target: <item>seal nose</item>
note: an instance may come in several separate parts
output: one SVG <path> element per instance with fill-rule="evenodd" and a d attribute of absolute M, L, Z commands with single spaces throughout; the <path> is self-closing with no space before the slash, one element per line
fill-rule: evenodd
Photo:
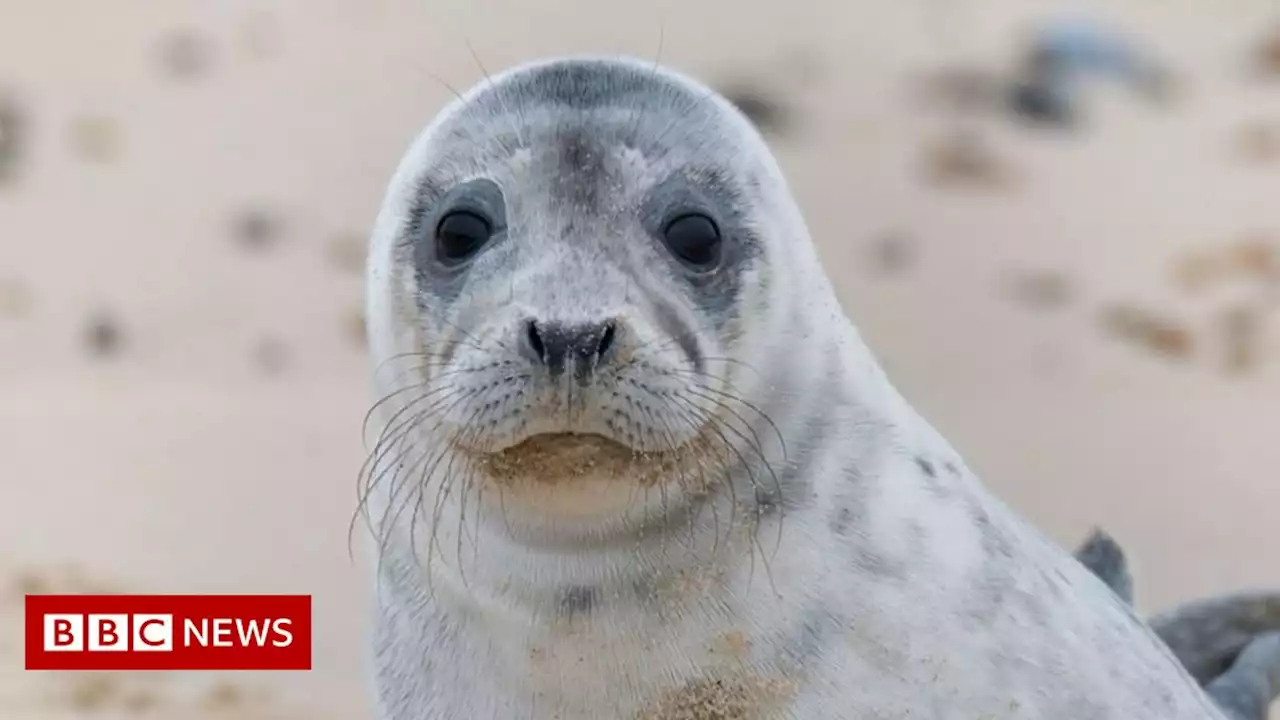
<path fill-rule="evenodd" d="M 606 363 L 613 357 L 616 337 L 616 324 L 613 320 L 581 324 L 567 324 L 541 321 L 525 320 L 520 345 L 521 353 L 530 360 L 545 365 L 553 376 L 558 376 L 571 368 L 579 380 L 583 380 L 596 368 Z"/>

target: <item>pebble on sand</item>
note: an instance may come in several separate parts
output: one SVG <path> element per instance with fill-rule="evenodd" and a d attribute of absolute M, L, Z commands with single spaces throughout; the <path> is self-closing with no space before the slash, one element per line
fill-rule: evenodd
<path fill-rule="evenodd" d="M 232 231 L 237 241 L 244 247 L 251 250 L 263 250 L 273 244 L 278 238 L 282 224 L 276 215 L 263 208 L 251 208 L 241 212 L 232 219 Z"/>
<path fill-rule="evenodd" d="M 73 120 L 70 129 L 72 147 L 82 158 L 95 162 L 107 162 L 119 156 L 122 146 L 122 142 L 119 130 L 115 122 L 106 116 L 80 116 Z"/>
<path fill-rule="evenodd" d="M 344 318 L 343 323 L 343 328 L 344 332 L 351 340 L 355 344 L 363 348 L 367 345 L 367 333 L 364 312 L 362 307 L 357 306 L 349 311 Z"/>
<path fill-rule="evenodd" d="M 1012 174 L 981 134 L 967 130 L 959 130 L 948 133 L 924 148 L 926 169 L 930 179 L 939 185 L 974 185 L 990 188 L 1007 186 L 1012 179 Z"/>
<path fill-rule="evenodd" d="M 1238 135 L 1237 144 L 1241 157 L 1247 161 L 1254 162 L 1272 162 L 1280 160 L 1280 120 L 1269 122 L 1253 122 L 1241 128 Z"/>
<path fill-rule="evenodd" d="M 157 50 L 159 62 L 162 70 L 170 77 L 182 80 L 190 80 L 205 74 L 211 63 L 212 52 L 208 43 L 194 30 L 183 29 L 172 31 L 160 39 Z"/>
<path fill-rule="evenodd" d="M 1037 310 L 1055 310 L 1069 303 L 1072 298 L 1072 287 L 1068 278 L 1060 272 L 1048 270 L 1011 272 L 1006 279 L 1008 292 L 1013 300 L 1025 307 Z"/>
<path fill-rule="evenodd" d="M 0 186 L 16 179 L 24 159 L 26 140 L 26 118 L 16 98 L 0 90 Z"/>
<path fill-rule="evenodd" d="M 254 351 L 255 364 L 268 376 L 276 376 L 281 374 L 288 365 L 289 353 L 287 348 L 283 342 L 277 338 L 268 336 L 260 339 L 255 346 Z"/>
<path fill-rule="evenodd" d="M 1220 315 L 1219 328 L 1225 349 L 1224 370 L 1230 374 L 1243 374 L 1256 368 L 1261 359 L 1263 317 L 1258 308 L 1241 305 L 1229 308 Z"/>
<path fill-rule="evenodd" d="M 1261 233 L 1254 233 L 1243 238 L 1230 249 L 1228 257 L 1230 265 L 1241 276 L 1269 283 L 1280 280 L 1280 240 Z"/>
<path fill-rule="evenodd" d="M 1115 337 L 1138 345 L 1157 355 L 1173 359 L 1186 359 L 1194 352 L 1194 336 L 1183 324 L 1171 318 L 1132 306 L 1118 305 L 1105 309 L 1102 316 L 1104 328 Z"/>
<path fill-rule="evenodd" d="M 879 274 L 888 275 L 895 275 L 907 271 L 915 262 L 915 250 L 911 237 L 903 232 L 894 231 L 882 234 L 871 241 L 869 249 L 869 259 L 872 269 Z"/>
<path fill-rule="evenodd" d="M 1255 65 L 1259 74 L 1264 78 L 1273 80 L 1280 79 L 1280 23 L 1277 23 L 1263 38 L 1259 44 L 1255 56 Z"/>
<path fill-rule="evenodd" d="M 91 355 L 99 357 L 111 356 L 118 353 L 122 345 L 122 331 L 118 322 L 112 315 L 104 311 L 99 311 L 92 316 L 87 324 L 85 331 L 85 339 L 87 350 Z"/>

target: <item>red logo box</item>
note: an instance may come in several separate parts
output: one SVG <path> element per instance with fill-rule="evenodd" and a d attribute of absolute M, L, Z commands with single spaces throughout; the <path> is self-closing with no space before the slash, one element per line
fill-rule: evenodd
<path fill-rule="evenodd" d="M 311 597 L 276 595 L 29 595 L 25 597 L 26 670 L 311 670 Z"/>

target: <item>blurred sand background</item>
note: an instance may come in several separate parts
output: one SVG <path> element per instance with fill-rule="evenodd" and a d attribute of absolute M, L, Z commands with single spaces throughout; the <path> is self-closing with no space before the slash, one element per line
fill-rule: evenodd
<path fill-rule="evenodd" d="M 1280 394 L 1280 318 L 1269 316 L 1280 266 L 1280 33 L 1270 78 L 1258 47 L 1280 29 L 1280 3 L 1239 0 L 1129 0 L 1125 2 L 736 0 L 256 0 L 0 0 L 0 586 L 0 716 L 7 718 L 367 718 L 360 643 L 367 569 L 348 559 L 346 532 L 363 452 L 359 424 L 371 399 L 359 320 L 363 244 L 388 177 L 416 130 L 459 89 L 483 78 L 466 42 L 490 71 L 539 56 L 581 51 L 656 56 L 725 90 L 755 109 L 791 180 L 848 310 L 902 388 L 998 492 L 1063 544 L 1073 545 L 1096 523 L 1117 534 L 1137 562 L 1139 603 L 1148 612 L 1191 597 L 1280 581 Z M 41 676 L 21 672 L 21 593 L 86 588 L 147 592 L 295 592 L 315 595 L 314 672 L 210 678 Z M 1068 9 L 1121 29 L 1168 64 L 1177 90 L 1162 106 L 1104 86 L 1089 94 L 1076 130 L 1018 123 L 1002 108 L 974 111 L 963 124 L 982 144 L 957 144 L 957 114 L 929 101 L 920 79 L 940 69 L 1012 69 L 1033 24 Z"/>

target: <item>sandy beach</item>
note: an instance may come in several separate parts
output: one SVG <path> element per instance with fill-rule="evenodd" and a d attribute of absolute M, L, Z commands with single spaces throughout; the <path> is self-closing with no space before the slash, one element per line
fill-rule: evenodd
<path fill-rule="evenodd" d="M 1121 539 L 1136 563 L 1139 606 L 1151 612 L 1188 598 L 1280 582 L 1280 411 L 1280 50 L 1270 79 L 1256 49 L 1273 32 L 1280 49 L 1280 6 L 1262 1 L 1103 2 L 730 2 L 307 0 L 164 2 L 160 0 L 0 0 L 0 549 L 0 716 L 14 718 L 368 719 L 361 646 L 368 568 L 348 557 L 348 532 L 363 453 L 360 423 L 372 399 L 360 323 L 362 249 L 387 181 L 411 137 L 458 90 L 481 80 L 487 71 L 552 53 L 620 53 L 660 59 L 724 89 L 750 86 L 777 124 L 769 133 L 848 311 L 898 384 L 1001 496 L 1066 546 L 1100 524 Z M 288 592 L 314 595 L 316 668 L 311 673 L 98 679 L 21 671 L 21 594 L 87 588 L 143 592 Z M 1126 32 L 1170 69 L 1176 92 L 1158 104 L 1113 87 L 1090 88 L 1076 129 L 1020 125 L 1001 107 L 959 118 L 926 102 L 921 78 L 942 68 L 1010 69 L 1033 23 L 1069 8 Z M 958 131 L 980 140 L 956 149 Z"/>

